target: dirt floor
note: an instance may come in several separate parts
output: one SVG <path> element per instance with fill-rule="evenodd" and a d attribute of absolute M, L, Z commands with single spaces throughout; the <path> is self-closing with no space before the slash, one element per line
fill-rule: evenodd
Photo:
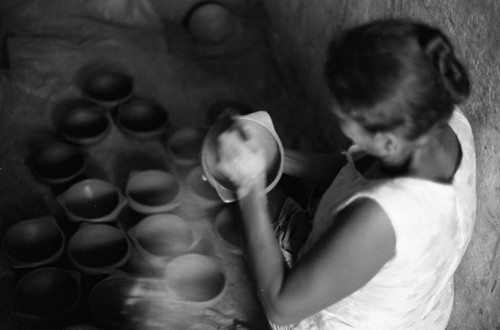
<path fill-rule="evenodd" d="M 104 142 L 88 150 L 99 175 L 122 187 L 129 171 L 160 164 L 170 169 L 165 144 L 170 133 L 185 126 L 205 126 L 212 105 L 222 102 L 242 104 L 251 109 L 269 111 L 277 124 L 276 128 L 286 146 L 322 150 L 338 150 L 345 145 L 337 130 L 331 129 L 332 119 L 324 109 L 325 92 L 317 82 L 320 77 L 325 43 L 335 30 L 374 18 L 390 16 L 417 18 L 440 26 L 448 33 L 469 68 L 473 83 L 473 96 L 462 108 L 470 119 L 475 132 L 478 157 L 478 215 L 475 234 L 457 274 L 455 307 L 448 329 L 500 329 L 500 240 L 499 209 L 500 175 L 500 86 L 499 31 L 500 3 L 494 0 L 469 1 L 465 0 L 419 1 L 362 0 L 358 1 L 295 0 L 283 1 L 231 0 L 239 18 L 236 37 L 229 42 L 215 45 L 193 43 L 183 24 L 183 18 L 198 0 L 171 1 L 151 0 L 124 1 L 74 0 L 0 0 L 0 36 L 6 35 L 0 49 L 0 227 L 3 232 L 10 224 L 49 213 L 60 214 L 61 210 L 55 199 L 59 192 L 35 179 L 26 162 L 32 146 L 48 140 L 59 139 L 51 120 L 52 111 L 64 101 L 78 99 L 82 97 L 77 78 L 85 67 L 93 66 L 118 68 L 134 77 L 135 94 L 154 99 L 166 109 L 170 117 L 170 131 L 161 139 L 145 142 L 125 137 L 115 128 Z M 14 317 L 12 299 L 2 299 L 0 303 L 0 329 L 37 329 L 29 322 L 20 321 Z M 12 297 L 12 285 L 17 275 L 12 272 L 5 259 L 0 258 L 0 297 Z M 245 311 L 237 311 L 229 316 L 203 316 L 214 321 L 212 328 L 229 325 L 228 320 L 244 317 Z M 259 311 L 253 310 L 247 314 L 260 316 Z"/>

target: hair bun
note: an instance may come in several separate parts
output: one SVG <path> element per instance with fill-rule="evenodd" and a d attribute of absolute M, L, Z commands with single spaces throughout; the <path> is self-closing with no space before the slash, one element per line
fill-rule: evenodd
<path fill-rule="evenodd" d="M 439 30 L 423 25 L 419 32 L 419 39 L 420 45 L 423 51 L 432 61 L 435 67 L 441 75 L 443 84 L 445 88 L 449 93 L 451 98 L 455 103 L 459 103 L 465 100 L 470 95 L 470 82 L 466 71 L 463 65 L 459 62 L 454 53 L 453 47 L 447 37 L 442 34 Z"/>

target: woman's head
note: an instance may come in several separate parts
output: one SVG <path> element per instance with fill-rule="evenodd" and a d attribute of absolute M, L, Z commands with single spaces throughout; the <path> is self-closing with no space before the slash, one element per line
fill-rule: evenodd
<path fill-rule="evenodd" d="M 371 23 L 348 30 L 339 38 L 333 41 L 329 46 L 325 73 L 329 88 L 336 102 L 335 112 L 341 118 L 353 120 L 370 133 L 385 132 L 395 133 L 409 140 L 417 139 L 437 124 L 447 121 L 451 116 L 454 106 L 466 99 L 470 91 L 469 79 L 464 68 L 455 56 L 453 48 L 447 37 L 438 29 L 419 23 L 396 20 L 386 20 Z"/>

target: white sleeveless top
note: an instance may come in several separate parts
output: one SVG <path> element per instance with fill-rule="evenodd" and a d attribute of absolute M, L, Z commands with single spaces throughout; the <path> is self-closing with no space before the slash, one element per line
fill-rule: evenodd
<path fill-rule="evenodd" d="M 377 202 L 389 216 L 396 236 L 395 256 L 363 287 L 346 298 L 289 328 L 303 330 L 332 329 L 336 330 L 351 329 L 401 330 L 405 329 L 420 330 L 446 329 L 453 303 L 453 275 L 463 256 L 472 234 L 476 210 L 475 171 L 475 152 L 471 127 L 462 113 L 457 108 L 449 122 L 459 140 L 462 151 L 462 159 L 451 184 L 443 184 L 421 179 L 407 177 L 379 180 L 367 180 L 354 168 L 354 160 L 363 155 L 361 150 L 355 144 L 347 152 L 348 162 L 328 189 L 321 200 L 313 222 L 313 229 L 302 251 L 308 250 L 331 223 L 337 213 L 358 198 L 369 198 Z"/>

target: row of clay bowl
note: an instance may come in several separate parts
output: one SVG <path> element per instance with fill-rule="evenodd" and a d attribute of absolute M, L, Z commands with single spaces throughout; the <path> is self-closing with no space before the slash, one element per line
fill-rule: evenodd
<path fill-rule="evenodd" d="M 28 270 L 16 283 L 15 296 L 16 311 L 20 316 L 32 318 L 55 318 L 63 316 L 72 311 L 82 297 L 81 275 L 106 277 L 91 288 L 88 298 L 88 306 L 93 316 L 100 322 L 117 326 L 135 315 L 130 315 L 124 318 L 120 311 L 127 300 L 134 296 L 133 289 L 137 284 L 137 278 L 119 269 L 128 262 L 133 252 L 138 253 L 141 258 L 162 270 L 163 286 L 158 289 L 165 292 L 165 298 L 177 303 L 184 303 L 190 307 L 207 308 L 218 302 L 224 295 L 227 283 L 223 267 L 218 258 L 197 253 L 195 248 L 202 237 L 183 219 L 175 215 L 162 213 L 148 216 L 129 230 L 127 235 L 120 229 L 108 224 L 83 223 L 68 239 L 51 216 L 23 221 L 9 228 L 4 237 L 3 249 L 13 268 Z M 221 210 L 218 214 L 215 222 L 217 236 L 221 238 L 229 251 L 237 254 L 241 253 L 239 238 L 234 217 L 238 215 L 234 204 Z M 65 254 L 75 271 L 67 267 L 53 266 Z"/>
<path fill-rule="evenodd" d="M 17 314 L 29 318 L 56 318 L 69 313 L 78 305 L 82 297 L 81 275 L 91 276 L 98 275 L 106 277 L 91 288 L 88 300 L 90 311 L 100 322 L 120 327 L 127 318 L 120 312 L 125 301 L 129 298 L 138 279 L 120 269 L 130 261 L 132 254 L 136 253 L 150 264 L 161 266 L 164 272 L 164 290 L 170 299 L 200 307 L 210 306 L 223 296 L 227 283 L 222 266 L 217 258 L 196 253 L 195 248 L 202 237 L 181 217 L 166 213 L 178 207 L 185 192 L 180 180 L 169 172 L 153 169 L 130 173 L 124 193 L 109 181 L 93 178 L 77 181 L 57 197 L 67 219 L 80 225 L 74 233 L 66 235 L 52 215 L 22 221 L 8 228 L 4 236 L 2 248 L 12 267 L 27 272 L 17 280 L 14 297 Z M 96 78 L 82 91 L 91 104 L 76 107 L 54 116 L 57 129 L 66 142 L 56 141 L 32 154 L 29 163 L 36 177 L 45 183 L 53 186 L 70 182 L 81 175 L 87 166 L 87 153 L 79 147 L 98 143 L 104 139 L 111 126 L 110 109 L 117 109 L 116 123 L 123 132 L 141 138 L 150 138 L 164 133 L 169 122 L 165 111 L 152 102 L 132 98 L 133 84 L 130 77 L 109 72 Z M 177 166 L 192 166 L 187 178 L 187 189 L 200 205 L 208 207 L 221 203 L 214 189 L 204 180 L 199 162 L 199 153 L 205 132 L 197 127 L 188 127 L 174 132 L 167 141 L 167 151 Z M 216 217 L 215 231 L 229 251 L 237 254 L 241 253 L 238 230 L 236 226 L 237 209 L 233 205 L 222 209 Z M 126 231 L 118 225 L 118 217 L 125 205 L 143 216 L 142 220 Z M 56 265 L 63 255 L 69 262 L 70 268 Z"/>
<path fill-rule="evenodd" d="M 52 216 L 46 216 L 34 219 L 23 220 L 9 227 L 3 237 L 2 248 L 12 267 L 18 269 L 27 269 L 51 264 L 59 259 L 67 246 L 67 253 L 70 261 L 78 269 L 87 274 L 108 274 L 126 263 L 131 254 L 131 242 L 142 257 L 153 263 L 162 264 L 164 260 L 192 251 L 200 241 L 201 237 L 186 220 L 174 214 L 160 213 L 148 215 L 143 218 L 126 232 L 121 228 L 116 227 L 116 222 L 103 223 L 83 221 L 71 237 L 67 237 L 56 221 Z M 229 250 L 238 254 L 241 246 L 237 224 L 239 210 L 234 203 L 219 211 L 215 218 L 214 225 L 215 232 Z M 87 209 L 94 205 L 101 209 L 98 203 L 94 202 L 86 206 L 81 203 L 80 207 Z M 116 210 L 111 210 L 109 214 L 114 214 Z"/>
<path fill-rule="evenodd" d="M 82 288 L 82 282 L 81 273 L 61 267 L 41 267 L 29 272 L 18 280 L 15 290 L 15 305 L 17 315 L 25 319 L 36 321 L 57 321 L 70 316 L 82 303 L 86 303 L 91 315 L 98 325 L 111 326 L 123 329 L 135 321 L 139 322 L 144 316 L 133 309 L 138 305 L 134 300 L 140 300 L 147 301 L 148 296 L 162 299 L 168 303 L 192 309 L 204 309 L 216 304 L 224 295 L 227 289 L 227 280 L 219 259 L 205 255 L 192 253 L 179 256 L 167 264 L 164 273 L 164 279 L 150 283 L 150 292 L 143 291 L 144 279 L 138 278 L 122 271 L 116 271 L 102 279 L 92 286 L 87 295 Z M 154 284 L 155 294 L 150 293 Z M 81 301 L 86 298 L 86 302 Z"/>

